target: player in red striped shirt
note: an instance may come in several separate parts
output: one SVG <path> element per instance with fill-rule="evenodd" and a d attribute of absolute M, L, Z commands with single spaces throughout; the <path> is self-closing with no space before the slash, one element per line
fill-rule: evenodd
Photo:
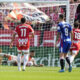
<path fill-rule="evenodd" d="M 76 21 L 74 24 L 73 33 L 73 37 L 72 44 L 70 50 L 71 51 L 70 62 L 72 63 L 74 59 L 79 52 L 80 48 L 80 32 L 79 25 Z"/>
<path fill-rule="evenodd" d="M 10 48 L 12 48 L 13 42 L 15 38 L 16 35 L 18 35 L 17 44 L 17 49 L 19 54 L 18 55 L 18 70 L 21 71 L 21 55 L 23 51 L 24 53 L 24 59 L 23 70 L 25 70 L 26 64 L 26 63 L 28 60 L 28 56 L 30 44 L 29 41 L 30 43 L 29 39 L 30 37 L 34 37 L 34 31 L 30 25 L 26 24 L 26 19 L 25 18 L 21 18 L 21 24 L 17 26 L 15 30 L 10 44 Z"/>

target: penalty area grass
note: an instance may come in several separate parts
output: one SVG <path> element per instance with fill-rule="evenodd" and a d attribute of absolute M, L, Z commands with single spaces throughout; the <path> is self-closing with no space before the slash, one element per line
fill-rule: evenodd
<path fill-rule="evenodd" d="M 20 71 L 20 73 L 17 69 L 17 67 L 9 66 L 0 66 L 0 80 L 80 80 L 80 68 L 73 68 L 72 72 L 64 71 L 66 72 L 60 73 L 58 72 L 60 68 L 58 67 L 26 67 L 26 71 Z"/>

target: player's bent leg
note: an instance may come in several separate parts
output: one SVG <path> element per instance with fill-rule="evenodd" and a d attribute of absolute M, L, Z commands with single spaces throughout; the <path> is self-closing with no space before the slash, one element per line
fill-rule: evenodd
<path fill-rule="evenodd" d="M 70 57 L 70 63 L 72 64 L 74 60 L 74 59 L 78 53 L 80 51 L 78 50 L 74 50 L 73 49 L 72 54 Z M 70 73 L 72 70 L 72 66 L 70 66 L 68 70 Z"/>
<path fill-rule="evenodd" d="M 70 61 L 69 57 L 66 57 L 66 61 L 70 67 L 70 64 L 71 66 Z"/>
<path fill-rule="evenodd" d="M 68 63 L 66 61 L 65 63 L 65 70 L 67 71 L 69 67 Z M 68 57 L 68 55 L 65 56 Z"/>
<path fill-rule="evenodd" d="M 78 50 L 74 50 L 73 49 L 72 54 L 70 57 L 70 61 L 71 63 L 75 60 L 74 59 L 78 53 L 80 51 Z"/>
<path fill-rule="evenodd" d="M 69 66 L 69 67 L 68 71 L 71 72 L 72 70 L 72 66 Z"/>
<path fill-rule="evenodd" d="M 68 58 L 67 54 L 65 54 L 66 59 L 66 63 L 67 62 L 69 66 L 68 71 L 71 72 L 72 70 L 72 68 L 69 57 Z"/>
<path fill-rule="evenodd" d="M 72 65 L 71 65 L 69 57 L 66 57 L 66 60 L 69 65 L 68 71 L 71 72 L 72 70 Z"/>

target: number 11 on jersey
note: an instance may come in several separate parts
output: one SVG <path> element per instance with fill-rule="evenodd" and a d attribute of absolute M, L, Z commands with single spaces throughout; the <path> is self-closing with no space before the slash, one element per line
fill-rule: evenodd
<path fill-rule="evenodd" d="M 21 29 L 21 37 L 25 37 L 26 35 L 26 29 Z"/>

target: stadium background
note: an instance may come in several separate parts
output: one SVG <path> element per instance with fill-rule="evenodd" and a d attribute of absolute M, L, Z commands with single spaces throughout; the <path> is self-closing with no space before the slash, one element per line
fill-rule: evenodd
<path fill-rule="evenodd" d="M 58 21 L 58 17 L 56 17 L 61 13 L 62 13 L 66 15 L 66 6 L 62 5 L 64 6 L 54 6 L 54 5 L 50 7 L 49 6 L 47 7 L 41 7 L 41 8 L 39 7 L 38 9 L 43 12 L 47 15 L 48 15 L 50 19 L 51 20 L 45 23 L 37 23 L 35 26 L 33 23 L 32 27 L 33 27 L 35 31 L 35 35 L 34 39 L 29 40 L 31 41 L 30 44 L 31 45 L 30 50 L 35 50 L 36 54 L 35 58 L 38 64 L 42 63 L 47 66 L 59 66 L 59 55 L 58 48 L 55 48 L 54 45 L 55 41 L 54 43 L 55 38 L 54 38 L 55 36 L 53 35 L 56 35 L 56 31 L 54 29 L 56 28 Z M 9 47 L 9 44 L 11 36 L 16 26 L 16 25 L 20 24 L 17 22 L 9 21 L 8 23 L 8 27 L 5 27 L 5 25 L 2 25 L 0 27 L 0 34 L 3 34 L 1 35 L 0 36 L 0 48 L 2 48 L 4 54 L 5 53 L 11 54 L 13 55 L 17 55 L 17 50 L 15 46 L 16 42 L 16 41 L 15 39 L 14 46 L 11 50 Z M 73 24 L 74 19 L 74 15 L 76 19 L 77 19 L 77 15 L 78 13 L 74 12 L 76 11 L 78 4 L 71 4 L 70 6 L 70 10 L 74 10 L 72 11 L 70 11 L 70 20 L 71 22 L 69 23 Z M 0 15 L 2 15 L 2 17 L 0 17 L 0 20 L 2 20 L 2 24 L 6 21 L 4 21 L 4 16 L 5 18 L 7 14 L 8 16 L 8 12 L 9 13 L 13 10 L 7 9 L 1 9 L 0 11 Z M 80 55 L 79 53 L 75 60 L 75 62 L 74 62 L 77 67 L 80 66 Z M 2 7 L 6 4 L 2 3 L 0 5 Z M 52 18 L 53 15 L 57 16 L 55 17 Z M 5 39 L 5 41 L 2 40 Z M 75 14 L 75 13 L 76 13 L 76 17 Z M 1 36 L 3 35 L 4 37 Z M 8 39 L 9 41 L 6 40 Z M 33 5 L 35 5 L 34 3 Z"/>

